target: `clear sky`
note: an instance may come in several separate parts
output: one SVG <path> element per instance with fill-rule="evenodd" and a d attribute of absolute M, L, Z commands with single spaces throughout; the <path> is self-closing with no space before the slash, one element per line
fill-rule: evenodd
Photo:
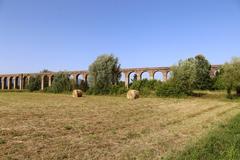
<path fill-rule="evenodd" d="M 231 59 L 234 56 L 240 56 L 240 0 L 0 0 L 0 73 L 37 72 L 45 68 L 53 71 L 66 70 L 82 70 L 87 69 L 89 64 L 99 55 L 105 53 L 112 53 L 118 56 L 123 67 L 168 66 L 176 63 L 179 59 L 183 59 L 201 53 L 205 55 L 212 64 L 220 64 Z"/>

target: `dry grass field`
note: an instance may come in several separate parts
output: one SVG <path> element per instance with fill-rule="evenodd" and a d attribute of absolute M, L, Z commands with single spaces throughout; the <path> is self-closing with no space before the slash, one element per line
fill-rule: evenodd
<path fill-rule="evenodd" d="M 93 96 L 84 96 L 83 98 L 75 99 L 68 95 L 63 94 L 59 95 L 38 93 L 0 93 L 0 159 L 68 159 L 79 159 L 83 160 L 96 159 L 108 160 L 117 159 L 159 159 L 184 148 L 187 144 L 191 143 L 206 134 L 220 122 L 226 121 L 235 115 L 240 112 L 239 106 L 239 102 L 229 101 L 221 97 L 221 93 L 211 93 L 200 98 L 172 99 L 174 98 L 142 98 L 134 101 L 130 101 L 123 97 Z"/>

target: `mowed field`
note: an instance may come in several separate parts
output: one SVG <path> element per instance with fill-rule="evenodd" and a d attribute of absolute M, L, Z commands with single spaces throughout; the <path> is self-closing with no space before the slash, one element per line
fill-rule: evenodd
<path fill-rule="evenodd" d="M 180 150 L 183 150 L 185 146 L 196 141 L 201 137 L 205 135 L 212 129 L 218 126 L 217 124 L 227 121 L 240 112 L 239 102 L 229 101 L 224 99 L 222 93 L 210 93 L 202 97 L 180 99 L 168 98 L 141 98 L 137 100 L 130 101 L 123 97 L 97 96 L 86 96 L 76 99 L 72 98 L 71 95 L 63 94 L 57 95 L 53 94 L 35 93 L 2 93 L 0 95 L 0 159 L 68 159 L 79 159 L 83 160 L 96 159 L 108 160 L 117 159 L 160 159 Z"/>

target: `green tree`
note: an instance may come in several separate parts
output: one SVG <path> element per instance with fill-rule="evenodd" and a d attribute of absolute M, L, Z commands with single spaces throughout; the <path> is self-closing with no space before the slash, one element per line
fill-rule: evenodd
<path fill-rule="evenodd" d="M 90 88 L 95 88 L 101 90 L 107 90 L 112 87 L 111 86 L 119 83 L 121 77 L 120 70 L 120 65 L 117 57 L 112 56 L 114 55 L 109 55 L 105 54 L 100 56 L 89 66 L 89 82 Z"/>
<path fill-rule="evenodd" d="M 194 87 L 194 84 L 196 80 L 196 64 L 194 59 L 192 58 L 190 58 L 184 61 L 180 61 L 178 65 L 173 67 L 172 68 L 172 77 L 170 80 L 174 82 L 175 86 L 178 91 L 188 95 L 191 95 L 193 91 Z"/>
<path fill-rule="evenodd" d="M 236 91 L 236 95 L 240 96 L 240 88 L 239 90 L 240 84 L 240 57 L 238 58 L 236 57 L 232 59 L 230 63 L 225 63 L 223 67 L 224 72 L 223 73 L 222 78 L 225 86 L 227 90 L 228 96 L 231 97 L 232 97 L 232 90 L 234 90 Z"/>
<path fill-rule="evenodd" d="M 27 89 L 31 92 L 36 91 L 41 89 L 41 78 L 38 74 L 38 76 L 32 77 L 30 78 L 29 83 L 27 87 Z"/>
<path fill-rule="evenodd" d="M 222 77 L 222 76 L 224 72 L 223 67 L 221 67 L 216 73 L 215 75 L 212 79 L 212 89 L 215 90 L 224 90 L 225 89 L 225 85 L 223 80 Z"/>
<path fill-rule="evenodd" d="M 210 89 L 212 85 L 212 80 L 210 76 L 211 66 L 207 59 L 202 55 L 197 55 L 196 57 L 195 55 L 195 60 L 196 74 L 196 78 L 194 84 L 195 82 L 194 86 L 195 84 L 195 89 L 206 90 L 206 89 Z"/>

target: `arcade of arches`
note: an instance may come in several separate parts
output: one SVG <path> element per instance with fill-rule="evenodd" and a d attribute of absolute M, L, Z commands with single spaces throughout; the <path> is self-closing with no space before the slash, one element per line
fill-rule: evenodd
<path fill-rule="evenodd" d="M 0 75 L 0 89 L 5 90 L 17 89 L 21 90 L 26 89 L 26 88 L 29 83 L 30 78 L 40 74 L 41 78 L 41 88 L 42 90 L 47 87 L 51 86 L 54 78 L 54 72 L 46 72 L 48 73 L 43 73 L 23 74 L 4 74 Z M 125 82 L 125 86 L 128 87 L 132 79 L 132 76 L 138 80 L 139 80 L 143 79 L 143 75 L 147 72 L 149 76 L 149 80 L 158 79 L 155 77 L 157 74 L 161 76 L 160 80 L 165 81 L 169 79 L 170 75 L 169 73 L 171 72 L 170 67 L 153 67 L 151 68 L 134 68 L 122 69 L 121 71 L 122 77 L 124 77 L 123 81 Z M 88 71 L 71 71 L 69 72 L 64 72 L 69 75 L 69 78 L 73 79 L 77 85 L 78 84 L 82 82 L 80 81 L 84 81 L 87 82 Z M 220 65 L 212 65 L 211 70 L 211 76 L 215 76 L 220 67 Z"/>

